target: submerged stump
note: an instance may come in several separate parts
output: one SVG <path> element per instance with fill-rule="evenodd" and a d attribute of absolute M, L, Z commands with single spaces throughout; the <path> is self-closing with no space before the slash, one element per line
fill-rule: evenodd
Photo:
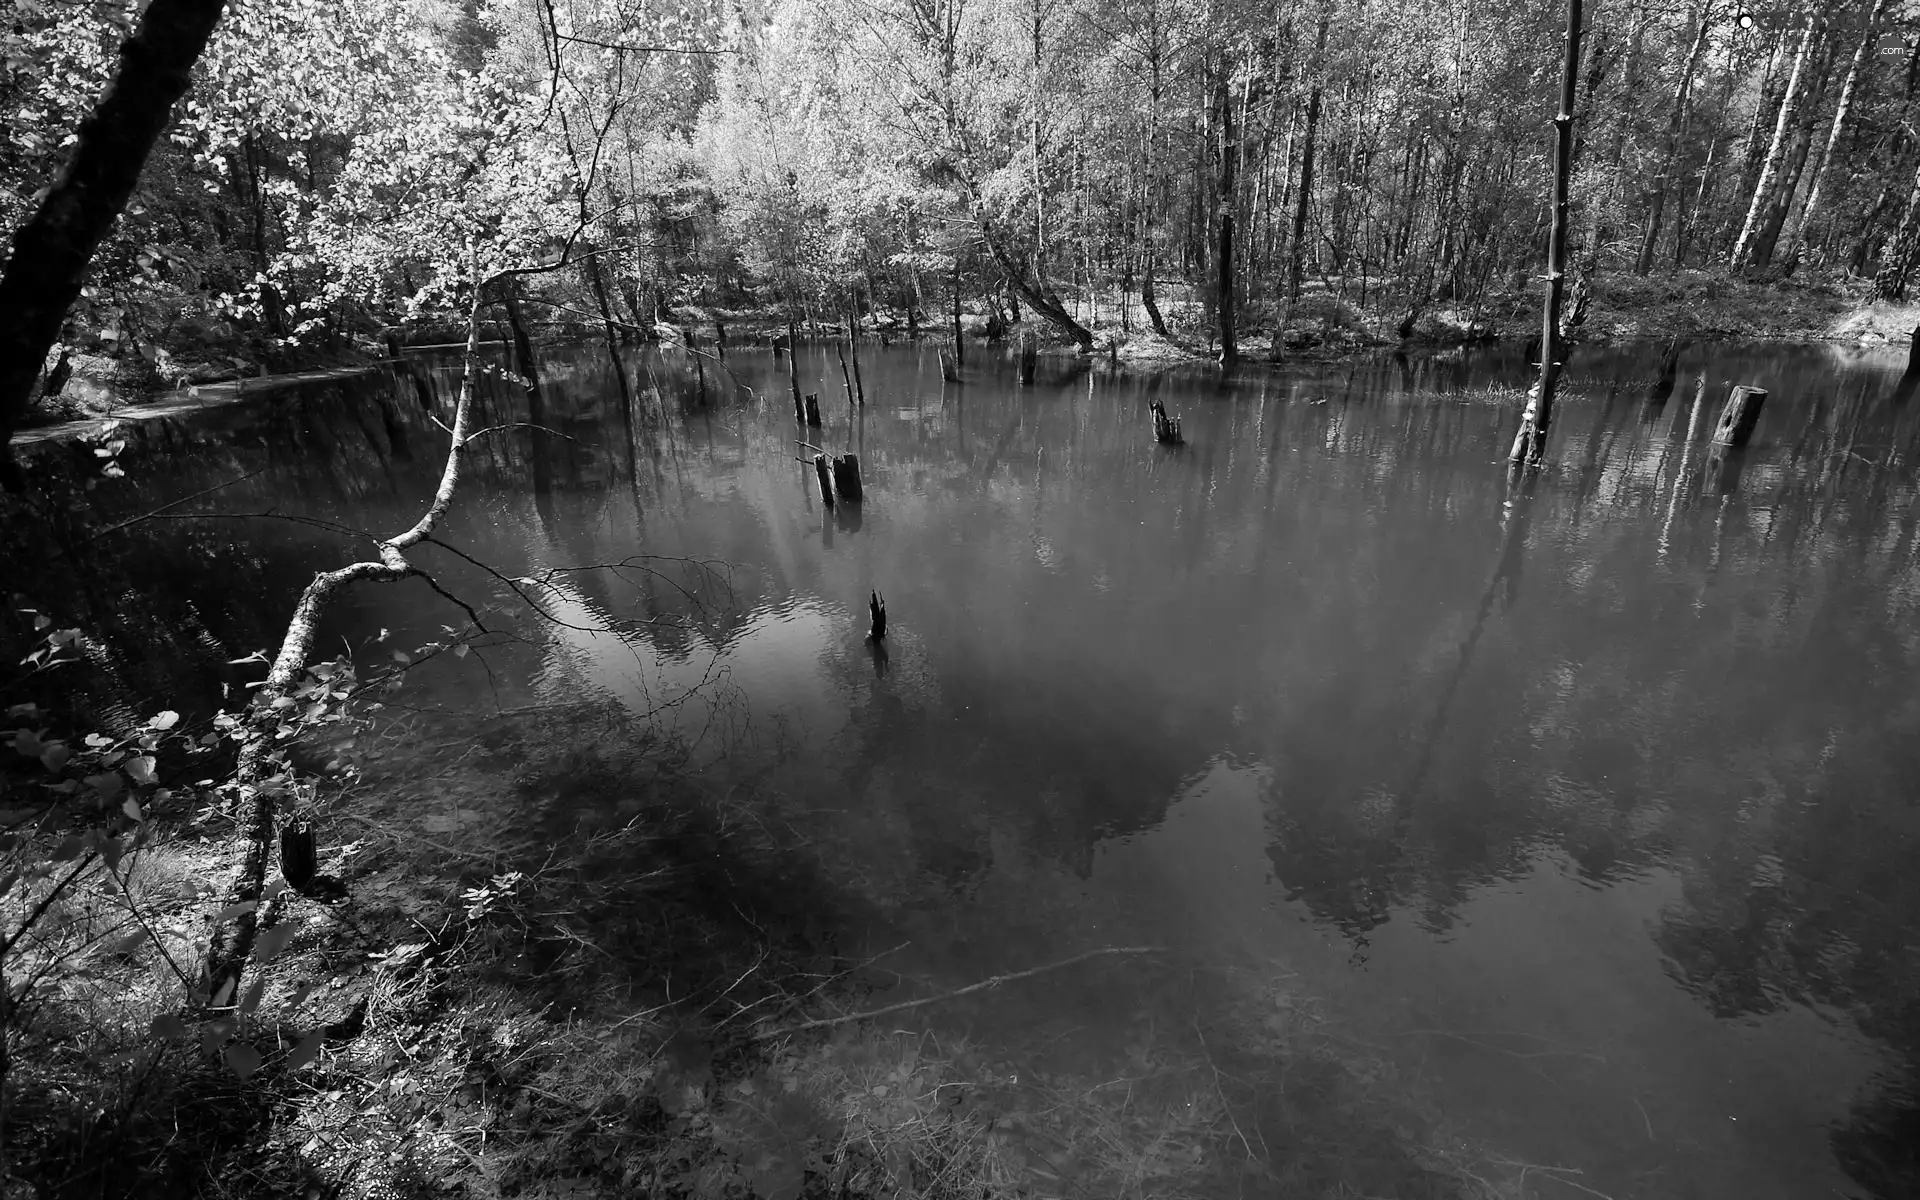
<path fill-rule="evenodd" d="M 822 497 L 823 503 L 830 508 L 834 505 L 835 500 L 827 456 L 820 452 L 812 457 Z"/>
<path fill-rule="evenodd" d="M 1713 445 L 1730 448 L 1742 447 L 1747 443 L 1758 421 L 1763 404 L 1768 394 L 1765 389 L 1740 384 L 1733 388 L 1723 409 L 1712 437 Z"/>
<path fill-rule="evenodd" d="M 960 383 L 960 376 L 953 356 L 943 349 L 938 352 L 941 371 L 943 380 L 952 383 Z"/>
<path fill-rule="evenodd" d="M 878 642 L 886 636 L 887 613 L 883 598 L 875 590 L 870 593 L 870 629 L 868 637 L 870 641 Z"/>
<path fill-rule="evenodd" d="M 862 500 L 863 492 L 858 459 L 856 455 L 849 453 L 834 458 L 831 462 L 834 485 L 841 499 L 856 503 Z"/>
<path fill-rule="evenodd" d="M 804 397 L 804 421 L 806 425 L 813 427 L 820 427 L 822 423 L 818 402 L 818 394 L 809 394 Z"/>
<path fill-rule="evenodd" d="M 1179 419 L 1170 417 L 1162 403 L 1156 399 L 1150 405 L 1156 442 L 1163 444 L 1176 445 L 1184 444 Z"/>
<path fill-rule="evenodd" d="M 315 836 L 311 825 L 304 822 L 291 822 L 282 828 L 280 839 L 281 865 L 283 878 L 294 891 L 303 893 L 311 889 L 317 870 L 317 856 Z"/>
<path fill-rule="evenodd" d="M 1031 386 L 1034 381 L 1037 362 L 1038 336 L 1030 330 L 1023 333 L 1020 340 L 1019 359 L 1019 378 L 1022 385 Z"/>

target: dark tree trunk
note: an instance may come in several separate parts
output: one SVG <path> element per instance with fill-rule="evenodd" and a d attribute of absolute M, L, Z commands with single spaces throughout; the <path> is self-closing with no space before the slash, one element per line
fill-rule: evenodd
<path fill-rule="evenodd" d="M 1295 200 L 1288 260 L 1287 297 L 1289 302 L 1297 301 L 1301 289 L 1306 234 L 1315 165 L 1315 143 L 1322 102 L 1322 89 L 1317 85 L 1310 94 L 1305 127 L 1299 185 Z"/>
<path fill-rule="evenodd" d="M 1232 366 L 1238 358 L 1234 311 L 1235 291 L 1234 266 L 1235 210 L 1237 195 L 1236 171 L 1239 152 L 1236 137 L 1228 64 L 1224 63 L 1216 83 L 1216 102 L 1220 112 L 1221 131 L 1216 268 L 1216 296 L 1221 344 L 1220 359 L 1223 365 Z"/>
<path fill-rule="evenodd" d="M 1658 173 L 1652 182 L 1649 193 L 1649 206 L 1635 268 L 1636 275 L 1644 276 L 1650 273 L 1660 232 L 1667 191 L 1670 185 L 1693 78 L 1710 29 L 1711 2 L 1701 10 L 1698 20 L 1699 28 L 1675 91 L 1663 142 Z"/>
<path fill-rule="evenodd" d="M 223 0 L 151 0 L 133 34 L 122 44 L 119 64 L 104 94 L 77 131 L 73 156 L 32 215 L 18 230 L 0 282 L 0 474 L 11 488 L 19 486 L 19 475 L 5 446 L 23 416 L 26 404 L 67 312 L 83 285 L 91 257 L 126 205 L 151 150 L 189 84 L 191 69 L 204 49 L 223 10 Z"/>
<path fill-rule="evenodd" d="M 623 361 L 618 350 L 618 337 L 606 287 L 596 258 L 590 254 L 585 257 L 584 262 L 602 318 L 607 352 L 620 390 L 623 411 L 631 412 L 633 403 L 632 390 Z M 520 335 L 516 324 L 516 337 Z M 514 310 L 508 309 L 510 316 Z"/>

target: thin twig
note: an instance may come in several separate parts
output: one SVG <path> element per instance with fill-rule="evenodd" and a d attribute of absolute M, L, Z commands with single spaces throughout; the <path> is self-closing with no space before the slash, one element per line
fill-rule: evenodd
<path fill-rule="evenodd" d="M 876 1009 L 829 1018 L 814 1019 L 755 1036 L 764 1040 L 814 1029 L 832 1027 L 857 1021 L 868 1020 L 965 996 L 1063 968 L 1097 957 L 1113 955 L 1134 955 L 1164 952 L 1165 947 L 1141 946 L 1137 947 L 1109 947 L 1090 951 L 1059 961 L 1023 971 L 1000 975 L 951 991 L 932 996 L 901 1002 Z"/>
<path fill-rule="evenodd" d="M 89 540 L 96 539 L 125 529 L 133 525 L 161 515 L 184 504 L 246 481 L 263 473 L 266 468 L 260 468 L 236 478 L 181 498 L 150 511 L 95 532 Z"/>
<path fill-rule="evenodd" d="M 517 429 L 529 429 L 545 433 L 572 442 L 578 439 L 544 425 L 527 422 L 516 422 L 490 426 L 476 431 L 467 438 L 469 442 L 493 433 Z"/>

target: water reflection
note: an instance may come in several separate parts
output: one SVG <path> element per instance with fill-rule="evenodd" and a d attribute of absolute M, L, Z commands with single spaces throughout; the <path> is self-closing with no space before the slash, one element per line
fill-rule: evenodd
<path fill-rule="evenodd" d="M 1550 473 L 1511 491 L 1501 467 L 1522 366 L 1515 354 L 1404 355 L 1279 373 L 1118 375 L 1095 363 L 1058 364 L 1021 389 L 1010 365 L 969 353 L 965 383 L 944 383 L 931 349 L 866 347 L 867 408 L 830 403 L 822 430 L 797 429 L 785 400 L 785 363 L 736 347 L 706 385 L 685 353 L 630 354 L 627 399 L 603 349 L 547 355 L 539 421 L 566 436 L 489 438 L 445 540 L 510 577 L 539 577 L 536 650 L 500 683 L 512 694 L 608 695 L 709 745 L 716 720 L 733 730 L 724 769 L 770 772 L 795 794 L 860 811 L 910 848 L 910 868 L 956 897 L 976 895 L 1009 845 L 1128 892 L 1171 938 L 1291 963 L 1435 1079 L 1474 1133 L 1585 1171 L 1584 1181 L 1613 1195 L 1910 1195 L 1920 990 L 1911 950 L 1920 922 L 1911 783 L 1917 772 L 1915 410 L 1898 401 L 1897 362 L 1819 349 L 1607 349 L 1574 363 Z M 50 564 L 40 581 L 113 648 L 115 694 L 135 706 L 184 674 L 214 692 L 315 565 L 333 565 L 355 540 L 284 516 L 379 532 L 402 527 L 431 485 L 443 439 L 422 408 L 421 381 L 444 412 L 450 365 L 425 361 L 389 381 L 272 410 L 217 451 L 135 446 L 128 481 L 88 489 L 83 458 L 44 468 L 57 494 L 107 524 L 253 469 L 265 472 L 200 509 L 275 517 L 147 523 L 100 541 L 81 522 L 10 533 L 10 550 Z M 427 637 L 457 615 L 414 585 L 355 593 L 326 638 Z M 1731 379 L 1770 390 L 1758 435 L 1745 450 L 1714 454 L 1704 441 Z M 867 499 L 825 509 L 795 439 L 860 453 Z M 800 348 L 801 390 L 840 396 L 832 349 Z M 1149 400 L 1180 414 L 1189 445 L 1174 454 L 1152 443 Z M 485 420 L 528 419 L 524 392 L 489 376 Z M 436 550 L 443 583 L 486 592 L 495 581 Z M 871 589 L 885 593 L 893 620 L 885 643 L 863 638 Z M 472 702 L 471 680 L 433 700 Z M 726 563 L 717 580 L 684 559 Z"/>

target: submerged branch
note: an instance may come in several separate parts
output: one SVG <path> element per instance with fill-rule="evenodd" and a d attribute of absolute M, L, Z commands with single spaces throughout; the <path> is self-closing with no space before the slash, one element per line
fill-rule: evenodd
<path fill-rule="evenodd" d="M 854 1022 L 867 1020 L 950 1000 L 1067 967 L 1098 957 L 1114 955 L 1138 955 L 1164 952 L 1165 948 L 1156 946 L 1110 947 L 1093 950 L 1059 961 L 1022 971 L 1000 975 L 944 993 L 884 1006 L 880 1008 L 835 1017 L 815 1019 L 756 1035 L 761 1041 L 815 1029 L 828 1028 Z"/>

